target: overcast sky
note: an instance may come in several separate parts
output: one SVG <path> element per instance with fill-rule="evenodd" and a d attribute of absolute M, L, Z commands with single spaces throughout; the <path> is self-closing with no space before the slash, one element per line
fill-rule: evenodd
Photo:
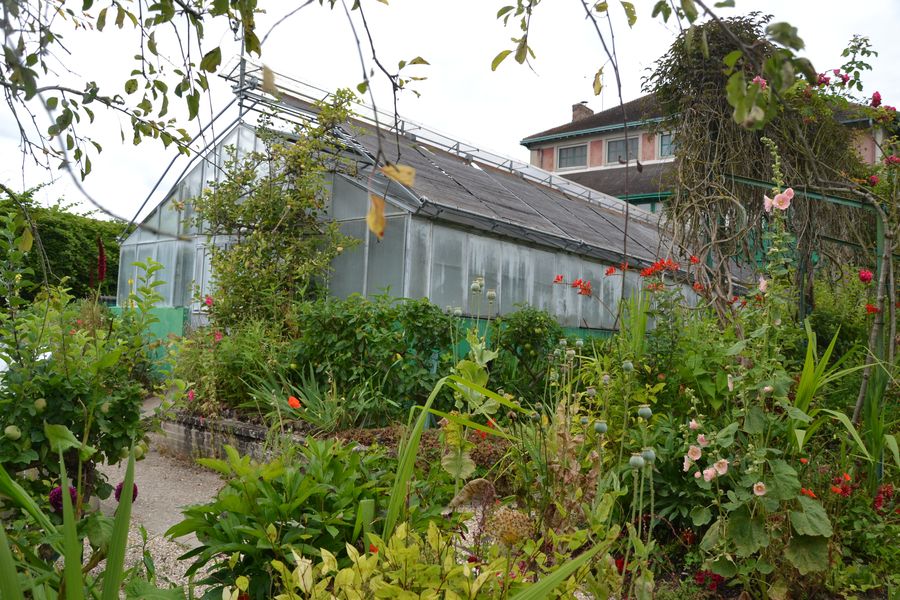
<path fill-rule="evenodd" d="M 593 96 L 591 85 L 595 71 L 606 62 L 604 53 L 577 0 L 541 2 L 533 17 L 531 44 L 537 54 L 530 67 L 517 64 L 510 58 L 495 72 L 490 71 L 491 60 L 500 50 L 511 47 L 510 37 L 518 35 L 518 28 L 504 28 L 494 15 L 508 0 L 392 0 L 389 7 L 373 0 L 363 0 L 380 60 L 388 66 L 422 55 L 431 65 L 409 73 L 429 77 L 415 86 L 422 97 L 407 92 L 400 96 L 399 114 L 456 138 L 499 153 L 527 161 L 527 151 L 517 143 L 525 136 L 570 121 L 572 104 L 585 100 L 594 111 L 612 107 L 618 100 L 610 68 L 601 97 Z M 722 9 L 723 16 L 759 11 L 796 25 L 807 46 L 804 52 L 820 72 L 842 64 L 841 51 L 854 33 L 868 36 L 880 56 L 872 61 L 874 71 L 865 77 L 867 95 L 880 90 L 886 104 L 900 105 L 900 46 L 895 39 L 900 28 L 900 0 L 864 0 L 851 4 L 836 0 L 738 0 L 736 9 Z M 262 61 L 276 71 L 327 90 L 355 86 L 363 79 L 356 44 L 339 0 L 333 11 L 314 2 L 275 28 L 263 47 Z M 84 186 L 96 199 L 117 214 L 130 219 L 176 152 L 149 139 L 136 148 L 130 144 L 130 125 L 112 114 L 98 114 L 98 123 L 90 130 L 106 150 L 93 160 L 93 171 Z M 641 95 L 641 81 L 656 60 L 668 48 L 677 33 L 677 26 L 649 17 L 656 0 L 635 0 L 639 23 L 629 30 L 618 3 L 611 1 L 625 101 Z M 67 40 L 74 70 L 85 79 L 121 86 L 132 68 L 133 34 L 108 32 L 71 35 Z M 17 188 L 58 178 L 38 195 L 45 203 L 63 195 L 68 202 L 83 203 L 82 195 L 61 172 L 48 173 L 26 165 L 24 175 L 13 122 L 5 105 L 0 111 L 0 181 Z M 262 35 L 299 1 L 259 0 L 260 7 L 268 11 L 257 20 Z M 230 88 L 216 77 L 209 99 L 204 99 L 204 113 L 216 112 L 231 99 Z M 162 199 L 186 162 L 180 158 L 142 215 Z M 231 31 L 209 29 L 207 47 L 219 43 L 234 51 Z M 376 77 L 374 84 L 380 109 L 390 108 L 389 85 Z M 364 48 L 363 56 L 371 67 L 371 52 Z M 126 130 L 126 144 L 120 143 L 120 127 Z M 199 127 L 195 122 L 188 129 L 193 135 Z"/>

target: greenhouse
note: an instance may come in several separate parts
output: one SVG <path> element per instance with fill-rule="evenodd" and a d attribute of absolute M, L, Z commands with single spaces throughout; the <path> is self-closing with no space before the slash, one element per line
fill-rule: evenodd
<path fill-rule="evenodd" d="M 377 173 L 372 177 L 379 142 L 372 123 L 360 121 L 342 135 L 358 166 L 356 177 L 333 172 L 330 183 L 331 194 L 327 212 L 345 234 L 362 241 L 335 260 L 328 288 L 334 297 L 387 294 L 397 297 L 423 298 L 466 315 L 507 313 L 523 303 L 548 311 L 567 327 L 613 329 L 621 296 L 623 252 L 631 268 L 624 276 L 626 298 L 639 284 L 637 270 L 668 254 L 658 230 L 658 217 L 631 206 L 626 225 L 624 201 L 588 189 L 531 166 L 485 152 L 405 121 L 399 137 L 390 132 L 392 149 L 397 146 L 402 162 L 416 169 L 415 184 L 406 187 Z M 285 123 L 315 116 L 309 100 L 295 90 L 288 90 L 276 102 L 260 92 L 247 92 L 256 110 L 250 110 L 190 166 L 164 199 L 121 245 L 118 303 L 122 305 L 137 275 L 133 263 L 151 258 L 163 265 L 162 306 L 201 308 L 195 301 L 213 291 L 214 283 L 206 244 L 225 242 L 210 239 L 191 225 L 191 201 L 221 170 L 230 146 L 239 154 L 258 145 L 253 118 L 260 107 L 275 108 Z M 386 230 L 381 241 L 367 230 L 368 188 L 386 197 Z M 491 306 L 482 306 L 469 290 L 470 282 L 480 276 L 497 297 Z M 560 273 L 568 282 L 579 278 L 591 282 L 594 299 L 577 294 L 553 281 Z M 616 275 L 605 274 L 612 265 Z"/>

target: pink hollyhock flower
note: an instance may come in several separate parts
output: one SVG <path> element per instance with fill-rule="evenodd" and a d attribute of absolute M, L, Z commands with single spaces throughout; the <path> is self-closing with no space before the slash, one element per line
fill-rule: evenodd
<path fill-rule="evenodd" d="M 765 294 L 768 286 L 768 282 L 764 277 L 760 276 L 759 279 L 759 283 L 758 287 L 760 292 Z"/>
<path fill-rule="evenodd" d="M 709 442 L 705 435 L 706 434 L 699 434 L 697 437 L 697 441 L 701 448 L 703 447 L 707 447 L 709 444 Z"/>
<path fill-rule="evenodd" d="M 693 462 L 688 456 L 684 456 L 683 466 L 683 470 L 684 472 L 688 472 L 692 466 Z"/>
<path fill-rule="evenodd" d="M 767 491 L 766 485 L 762 482 L 758 482 L 753 485 L 753 492 L 756 496 L 760 496 L 760 497 L 765 495 Z"/>
<path fill-rule="evenodd" d="M 712 481 L 716 476 L 716 469 L 712 467 L 708 467 L 708 468 L 703 470 L 703 477 L 706 482 Z"/>
<path fill-rule="evenodd" d="M 860 281 L 867 284 L 871 282 L 873 278 L 873 273 L 869 270 L 865 269 L 861 269 L 858 275 Z"/>
<path fill-rule="evenodd" d="M 751 82 L 752 83 L 758 84 L 761 90 L 765 90 L 767 87 L 767 81 L 763 78 L 761 76 L 757 75 Z"/>
<path fill-rule="evenodd" d="M 689 423 L 689 429 L 692 430 L 696 430 L 700 427 L 699 423 L 694 419 L 690 419 L 692 420 Z"/>
<path fill-rule="evenodd" d="M 882 102 L 882 98 L 880 92 L 875 91 L 872 96 L 870 104 L 874 109 L 880 106 Z"/>
<path fill-rule="evenodd" d="M 765 385 L 762 390 L 765 394 L 769 394 L 773 392 L 774 391 L 774 387 L 770 385 Z"/>
<path fill-rule="evenodd" d="M 774 208 L 776 208 L 783 211 L 788 209 L 792 200 L 794 196 L 794 192 L 792 188 L 787 188 L 784 192 L 777 194 L 772 201 Z"/>
<path fill-rule="evenodd" d="M 713 467 L 718 475 L 724 475 L 727 473 L 729 464 L 727 459 L 720 459 L 714 463 Z"/>
<path fill-rule="evenodd" d="M 766 195 L 764 195 L 764 211 L 767 213 L 771 213 L 773 205 L 773 200 Z"/>
<path fill-rule="evenodd" d="M 697 446 L 691 445 L 687 453 L 687 457 L 694 461 L 700 460 L 702 454 L 701 448 Z"/>
<path fill-rule="evenodd" d="M 699 478 L 701 477 L 701 473 L 700 471 L 696 471 L 694 474 L 694 478 Z"/>

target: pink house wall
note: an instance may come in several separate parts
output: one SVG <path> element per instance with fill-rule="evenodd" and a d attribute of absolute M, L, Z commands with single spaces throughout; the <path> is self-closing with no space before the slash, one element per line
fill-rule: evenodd
<path fill-rule="evenodd" d="M 604 144 L 602 140 L 594 140 L 590 142 L 589 155 L 589 167 L 603 166 L 603 146 Z"/>
<path fill-rule="evenodd" d="M 876 160 L 876 145 L 874 137 L 872 133 L 868 131 L 857 131 L 854 136 L 854 147 L 857 153 L 859 154 L 863 161 L 869 164 L 874 164 Z"/>
<path fill-rule="evenodd" d="M 548 148 L 543 148 L 541 152 L 542 152 L 542 156 L 541 167 L 542 168 L 548 171 L 553 171 L 555 166 L 554 156 L 555 154 L 555 147 L 550 147 Z"/>
<path fill-rule="evenodd" d="M 656 157 L 656 138 L 655 134 L 644 132 L 646 133 L 642 133 L 641 147 L 641 161 L 647 161 L 654 160 Z"/>

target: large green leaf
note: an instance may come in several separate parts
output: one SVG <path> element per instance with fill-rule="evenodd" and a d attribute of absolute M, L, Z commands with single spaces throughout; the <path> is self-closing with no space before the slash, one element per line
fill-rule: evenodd
<path fill-rule="evenodd" d="M 76 530 L 76 520 L 69 489 L 70 485 L 65 468 L 62 450 L 59 454 L 63 510 L 64 566 L 64 579 L 66 587 L 66 600 L 83 600 L 84 596 L 83 581 L 81 569 L 82 565 L 82 553 L 83 547 Z"/>
<path fill-rule="evenodd" d="M 12 600 L 23 600 L 22 590 L 20 588 L 16 573 L 15 565 L 4 528 L 0 525 L 0 598 Z"/>
<path fill-rule="evenodd" d="M 476 471 L 476 465 L 468 452 L 463 451 L 459 452 L 451 450 L 444 454 L 441 459 L 441 463 L 446 472 L 456 479 L 467 479 Z"/>
<path fill-rule="evenodd" d="M 125 596 L 126 600 L 183 600 L 185 597 L 184 591 L 180 588 L 160 589 L 154 585 L 144 580 L 138 579 L 134 579 L 125 586 Z"/>
<path fill-rule="evenodd" d="M 800 496 L 798 499 L 801 507 L 801 511 L 791 511 L 790 515 L 790 519 L 794 529 L 798 534 L 810 536 L 816 536 L 831 537 L 833 532 L 831 523 L 827 514 L 819 501 L 805 496 Z"/>
<path fill-rule="evenodd" d="M 789 561 L 799 570 L 801 574 L 805 574 L 816 571 L 824 571 L 828 566 L 828 547 L 827 538 L 816 536 L 808 536 L 798 535 L 793 537 L 785 550 L 785 554 Z"/>
<path fill-rule="evenodd" d="M 799 492 L 801 487 L 796 471 L 785 461 L 781 459 L 776 459 L 769 462 L 772 473 L 772 478 L 767 495 L 776 500 L 789 500 L 795 498 Z"/>
<path fill-rule="evenodd" d="M 127 538 L 130 522 L 132 503 L 132 493 L 134 478 L 134 453 L 133 448 L 129 456 L 123 488 L 114 521 L 113 529 L 109 544 L 106 569 L 103 576 L 102 600 L 118 600 L 120 588 L 124 571 L 124 562 L 127 544 Z"/>
<path fill-rule="evenodd" d="M 768 545 L 769 539 L 765 529 L 765 524 L 762 518 L 758 516 L 753 517 L 746 506 L 743 506 L 729 515 L 727 523 L 727 531 L 728 537 L 734 545 L 738 556 L 747 558 Z"/>

